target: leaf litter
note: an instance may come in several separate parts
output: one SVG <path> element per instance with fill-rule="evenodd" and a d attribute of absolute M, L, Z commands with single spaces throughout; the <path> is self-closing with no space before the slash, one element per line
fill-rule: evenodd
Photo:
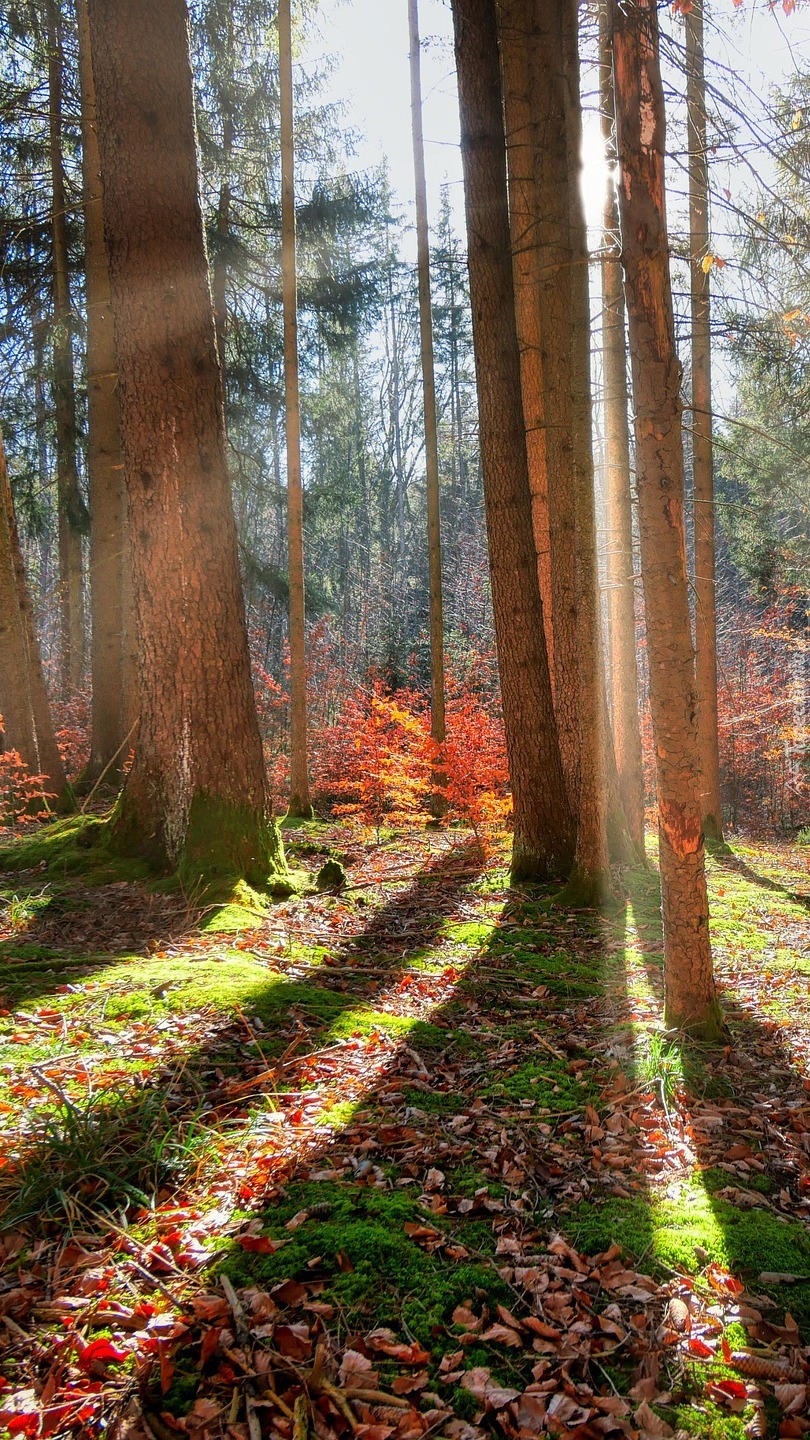
<path fill-rule="evenodd" d="M 281 905 L 231 945 L 286 983 L 314 977 L 318 986 L 268 1024 L 247 1005 L 163 1009 L 164 985 L 151 1012 L 108 1014 L 122 977 L 52 985 L 50 996 L 7 1007 L 0 1197 L 8 1202 L 37 1153 L 47 1111 L 126 1091 L 160 1091 L 166 1128 L 183 1128 L 191 1109 L 203 1140 L 183 1170 L 159 1172 L 145 1205 L 127 1193 L 105 1209 L 115 1184 L 96 1168 L 65 1192 L 54 1211 L 22 1220 L 0 1234 L 0 1332 L 4 1352 L 0 1421 L 11 1436 L 117 1434 L 133 1440 L 366 1437 L 370 1440 L 540 1435 L 661 1437 L 683 1434 L 684 1415 L 743 1416 L 747 1433 L 792 1436 L 810 1431 L 808 1335 L 784 1303 L 807 1282 L 810 1268 L 733 1271 L 696 1245 L 692 1264 L 675 1266 L 612 1242 L 590 1254 L 574 1240 L 582 1218 L 667 1199 L 712 1174 L 711 1200 L 730 1212 L 806 1226 L 810 1189 L 806 1010 L 774 1017 L 774 969 L 716 945 L 733 1043 L 702 1057 L 699 1077 L 638 1065 L 645 1040 L 661 1033 L 653 939 L 616 935 L 616 918 L 558 914 L 504 888 L 498 855 L 482 867 L 468 848 L 408 835 L 389 848 L 350 844 L 356 898 L 311 896 Z M 417 1336 L 406 1321 L 402 1294 L 381 1276 L 385 1323 L 362 1324 L 373 1305 L 345 1298 L 336 1281 L 362 1274 L 362 1245 L 317 1254 L 332 1202 L 316 1198 L 273 1223 L 307 1189 L 345 1199 L 401 1196 L 411 1207 L 396 1229 L 453 1292 L 453 1275 L 471 1287 Z M 152 948 L 152 958 L 185 961 L 222 952 L 223 936 L 189 930 Z M 784 936 L 796 921 L 793 897 L 773 903 L 765 920 Z M 127 932 L 136 930 L 134 886 L 126 888 Z M 46 938 L 59 944 L 54 917 Z"/>

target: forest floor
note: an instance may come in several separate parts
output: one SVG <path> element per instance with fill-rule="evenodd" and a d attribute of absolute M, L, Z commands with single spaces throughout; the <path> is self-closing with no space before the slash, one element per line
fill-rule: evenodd
<path fill-rule="evenodd" d="M 313 825 L 286 832 L 288 853 L 310 882 L 299 897 L 214 910 L 105 858 L 97 821 L 67 820 L 16 840 L 0 854 L 0 1225 L 0 1430 L 33 1437 L 108 1433 L 131 1440 L 261 1440 L 507 1436 L 791 1436 L 810 1432 L 810 851 L 737 841 L 709 857 L 714 946 L 729 1034 L 717 1050 L 685 1045 L 663 1033 L 657 877 L 652 866 L 621 877 L 628 896 L 602 915 L 556 911 L 542 890 L 507 888 L 505 842 L 487 857 L 463 832 L 418 831 L 376 843 L 342 826 Z M 328 854 L 343 859 L 349 882 L 341 894 L 318 894 L 310 881 Z"/>

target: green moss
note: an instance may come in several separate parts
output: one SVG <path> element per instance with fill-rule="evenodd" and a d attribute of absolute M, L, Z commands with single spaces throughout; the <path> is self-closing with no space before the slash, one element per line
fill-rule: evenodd
<path fill-rule="evenodd" d="M 112 854 L 107 845 L 108 829 L 106 819 L 93 816 L 74 815 L 67 818 L 43 824 L 0 850 L 0 873 L 14 873 L 37 870 L 36 883 L 40 888 L 44 880 L 56 885 L 70 876 L 80 876 L 85 885 L 94 886 L 123 881 L 138 881 L 151 874 L 148 865 L 141 861 Z"/>
<path fill-rule="evenodd" d="M 396 1321 L 437 1354 L 454 1347 L 455 1341 L 447 1331 L 454 1307 L 472 1295 L 484 1295 L 491 1305 L 508 1302 L 510 1293 L 493 1266 L 474 1262 L 452 1263 L 443 1259 L 440 1251 L 430 1255 L 404 1234 L 404 1224 L 425 1219 L 414 1201 L 401 1193 L 344 1184 L 314 1183 L 290 1186 L 283 1201 L 265 1213 L 264 1227 L 268 1234 L 290 1241 L 273 1256 L 249 1254 L 235 1250 L 221 1266 L 236 1285 L 259 1284 L 266 1286 L 288 1278 L 326 1277 L 325 1297 L 339 1305 L 348 1323 L 366 1326 Z M 290 1236 L 285 1227 L 292 1214 L 317 1207 L 318 1217 L 303 1222 Z M 308 1263 L 318 1258 L 315 1271 Z"/>
<path fill-rule="evenodd" d="M 683 1183 L 677 1197 L 610 1200 L 600 1208 L 584 1202 L 574 1209 L 565 1225 L 577 1245 L 585 1251 L 595 1253 L 616 1242 L 635 1260 L 645 1255 L 645 1264 L 663 1266 L 682 1273 L 698 1274 L 704 1262 L 697 1256 L 702 1253 L 760 1289 L 758 1274 L 764 1271 L 810 1274 L 810 1236 L 803 1225 L 758 1208 L 745 1210 L 707 1193 L 700 1183 Z M 810 1329 L 810 1283 L 790 1286 L 790 1308 L 800 1325 Z M 785 1292 L 776 1297 L 785 1305 Z"/>
<path fill-rule="evenodd" d="M 460 1420 L 472 1421 L 480 1411 L 481 1407 L 480 1401 L 468 1390 L 459 1386 L 453 1391 L 451 1403 L 454 1414 Z"/>
<path fill-rule="evenodd" d="M 206 885 L 220 878 L 244 879 L 250 883 L 262 886 L 283 884 L 288 874 L 280 836 L 271 818 L 255 809 L 200 791 L 193 798 L 188 817 L 184 844 L 178 872 L 184 883 L 195 883 L 202 879 Z"/>
<path fill-rule="evenodd" d="M 590 1081 L 587 1070 L 580 1080 L 552 1056 L 544 1052 L 538 1059 L 529 1061 L 494 1082 L 501 1092 L 514 1102 L 526 1099 L 530 1099 L 552 1110 L 566 1111 L 591 1103 L 596 1098 L 597 1089 Z M 493 1083 L 488 1083 L 483 1093 L 493 1093 Z"/>

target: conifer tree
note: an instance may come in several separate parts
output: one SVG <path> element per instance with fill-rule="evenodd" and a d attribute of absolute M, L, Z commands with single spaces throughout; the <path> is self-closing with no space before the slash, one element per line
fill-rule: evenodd
<path fill-rule="evenodd" d="M 189 876 L 242 876 L 259 883 L 283 866 L 279 839 L 272 820 L 252 684 L 236 536 L 226 459 L 223 396 L 199 193 L 188 21 L 184 0 L 89 0 L 91 51 L 96 87 L 105 220 L 117 348 L 121 426 L 131 524 L 140 690 L 140 722 L 135 759 L 114 822 L 113 840 L 119 847 Z"/>
<path fill-rule="evenodd" d="M 701 812 L 694 659 L 691 634 L 684 528 L 684 465 L 681 423 L 680 370 L 675 343 L 664 182 L 665 112 L 659 57 L 658 22 L 655 0 L 611 0 L 622 244 L 632 363 L 640 537 L 650 677 L 650 702 L 657 773 L 659 845 L 664 942 L 665 1017 L 667 1024 L 715 1037 L 721 1025 L 712 966 Z"/>
<path fill-rule="evenodd" d="M 514 812 L 512 874 L 522 878 L 566 878 L 573 856 L 574 830 L 565 787 L 554 713 L 532 527 L 532 501 L 528 473 L 511 256 L 504 127 L 495 0 L 454 0 L 453 8 L 460 109 L 471 294 L 482 457 L 493 604 Z"/>

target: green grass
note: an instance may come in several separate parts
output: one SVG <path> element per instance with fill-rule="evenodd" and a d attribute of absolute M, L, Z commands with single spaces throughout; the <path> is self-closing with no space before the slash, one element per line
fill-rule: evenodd
<path fill-rule="evenodd" d="M 13 1182 L 0 1171 L 0 1194 L 4 1226 L 59 1217 L 75 1224 L 100 1211 L 109 1212 L 130 1204 L 150 1205 L 160 1187 L 171 1182 L 180 1183 L 206 1141 L 206 1132 L 195 1115 L 185 1115 L 180 1121 L 172 1114 L 163 1088 L 147 1088 L 123 1097 L 100 1093 L 76 1102 L 67 1100 L 29 1114 Z"/>

